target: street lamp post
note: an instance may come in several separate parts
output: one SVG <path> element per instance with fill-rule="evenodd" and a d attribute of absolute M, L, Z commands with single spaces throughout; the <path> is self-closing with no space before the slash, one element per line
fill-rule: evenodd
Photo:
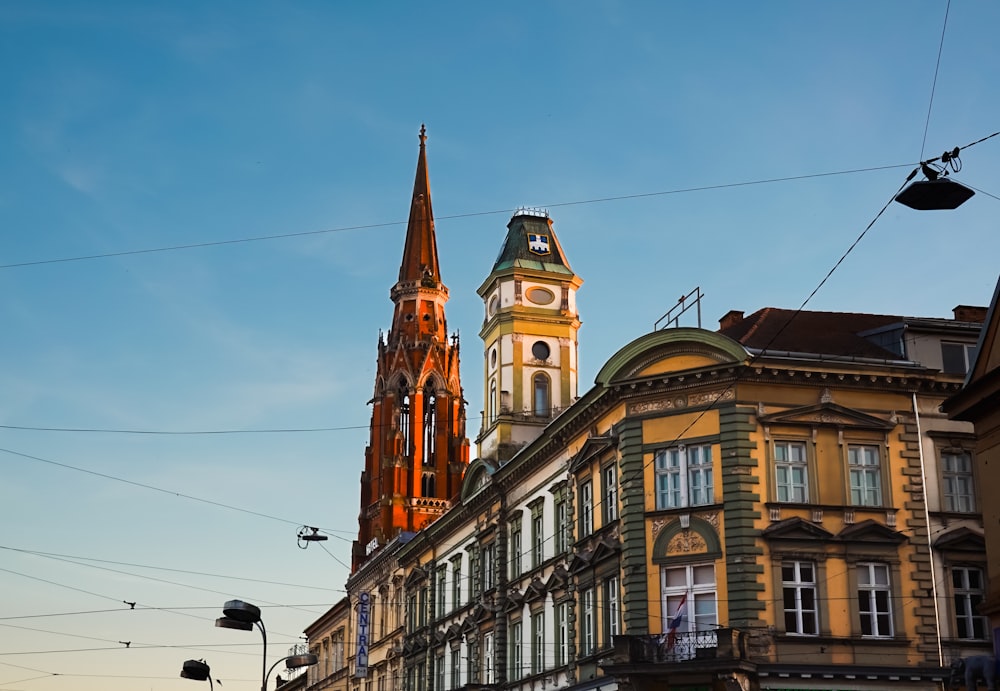
<path fill-rule="evenodd" d="M 261 691 L 267 691 L 268 680 L 271 673 L 283 661 L 290 670 L 317 664 L 317 658 L 315 654 L 310 653 L 288 656 L 277 661 L 268 670 L 267 665 L 267 639 L 265 626 L 261 618 L 260 608 L 252 604 L 239 600 L 232 600 L 226 602 L 223 608 L 223 617 L 216 619 L 216 627 L 250 631 L 256 626 L 262 635 L 263 645 L 262 676 Z"/>

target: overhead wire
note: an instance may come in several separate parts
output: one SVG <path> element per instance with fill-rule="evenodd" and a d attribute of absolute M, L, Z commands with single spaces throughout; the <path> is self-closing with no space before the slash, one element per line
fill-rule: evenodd
<path fill-rule="evenodd" d="M 87 557 L 54 553 L 0 545 L 0 550 L 8 551 L 61 560 L 76 560 L 86 562 L 93 562 L 123 566 L 209 577 L 230 580 L 241 581 L 313 590 L 320 590 L 334 592 L 344 592 L 341 590 L 324 587 L 266 580 L 240 576 L 217 574 L 166 567 L 139 564 Z M 78 563 L 75 561 L 70 561 L 70 563 Z"/>
<path fill-rule="evenodd" d="M 0 452 L 95 476 L 173 496 L 205 504 L 239 512 L 288 524 L 299 526 L 303 525 L 303 521 L 296 521 L 271 515 L 265 513 L 195 496 L 116 476 L 25 453 L 5 448 L 0 448 Z M 350 542 L 347 538 L 334 534 L 333 536 L 339 539 Z M 340 532 L 336 530 L 332 533 Z"/>
<path fill-rule="evenodd" d="M 407 220 L 337 227 L 311 231 L 302 231 L 269 235 L 132 250 L 128 250 L 60 258 L 0 264 L 0 269 L 6 269 L 136 255 L 274 240 L 358 230 L 365 230 L 406 224 Z M 907 167 L 913 164 L 894 164 L 837 171 L 762 179 L 675 189 L 663 191 L 622 195 L 554 203 L 540 206 L 552 208 L 626 200 L 723 189 L 853 174 Z M 509 209 L 494 210 L 435 216 L 436 221 L 449 220 L 510 213 Z"/>
<path fill-rule="evenodd" d="M 947 24 L 950 8 L 951 0 L 947 0 L 945 14 L 941 34 L 931 89 L 921 148 L 920 159 L 923 159 L 929 127 L 939 71 L 942 57 Z"/>

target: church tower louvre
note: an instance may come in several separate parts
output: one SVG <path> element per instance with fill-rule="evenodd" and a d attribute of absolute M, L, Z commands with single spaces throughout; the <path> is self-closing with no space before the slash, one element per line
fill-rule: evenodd
<path fill-rule="evenodd" d="M 380 333 L 370 435 L 362 477 L 358 540 L 354 544 L 352 567 L 355 571 L 372 553 L 401 532 L 419 530 L 444 513 L 460 490 L 461 481 L 470 456 L 464 402 L 459 373 L 459 336 L 448 336 L 444 309 L 450 293 L 441 281 L 426 159 L 426 131 L 422 125 L 415 182 L 398 280 L 389 293 L 394 306 L 392 325 L 386 337 Z"/>
<path fill-rule="evenodd" d="M 481 458 L 505 462 L 520 448 L 537 437 L 556 415 L 575 401 L 578 395 L 578 331 L 581 324 L 577 310 L 576 293 L 583 282 L 570 267 L 547 212 L 534 209 L 519 209 L 508 224 L 508 231 L 491 272 L 477 291 L 485 306 L 484 322 L 480 333 L 485 349 L 484 405 L 481 431 L 476 441 Z"/>

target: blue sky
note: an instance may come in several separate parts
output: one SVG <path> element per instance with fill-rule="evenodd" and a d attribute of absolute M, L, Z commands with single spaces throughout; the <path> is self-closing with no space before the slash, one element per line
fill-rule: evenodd
<path fill-rule="evenodd" d="M 700 286 L 706 328 L 730 309 L 797 308 L 900 186 L 916 161 L 1000 131 L 998 4 L 957 0 L 950 6 L 936 87 L 934 77 L 947 4 L 938 0 L 818 3 L 507 2 L 503 3 L 54 2 L 9 0 L 0 7 L 0 451 L 6 481 L 0 484 L 0 687 L 27 691 L 185 689 L 192 683 L 176 678 L 184 658 L 206 658 L 227 690 L 256 689 L 260 657 L 259 636 L 213 628 L 221 603 L 236 596 L 262 606 L 274 656 L 341 595 L 356 519 L 378 332 L 389 326 L 421 123 L 427 124 L 429 165 L 450 331 L 460 331 L 470 436 L 477 434 L 482 404 L 479 285 L 486 276 L 516 206 L 547 207 L 572 266 L 586 280 L 579 294 L 581 394 L 615 350 L 649 329 L 680 296 Z M 947 317 L 957 304 L 987 304 L 998 276 L 999 136 L 963 151 L 960 180 L 982 191 L 958 211 L 918 213 L 893 203 L 808 305 L 810 309 Z M 21 427 L 175 432 L 339 428 L 331 431 L 198 435 L 39 431 Z M 74 261 L 53 260 L 290 234 L 285 238 Z M 340 538 L 299 551 L 294 535 L 299 524 L 318 525 Z M 688 192 L 669 192 L 869 168 L 881 170 Z"/>

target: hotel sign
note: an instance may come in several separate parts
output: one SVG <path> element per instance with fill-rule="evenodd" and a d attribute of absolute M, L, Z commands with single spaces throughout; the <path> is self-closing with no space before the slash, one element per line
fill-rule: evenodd
<path fill-rule="evenodd" d="M 370 623 L 370 596 L 368 592 L 359 593 L 358 608 L 357 631 L 356 645 L 355 672 L 355 678 L 364 678 L 368 676 L 369 629 Z"/>

